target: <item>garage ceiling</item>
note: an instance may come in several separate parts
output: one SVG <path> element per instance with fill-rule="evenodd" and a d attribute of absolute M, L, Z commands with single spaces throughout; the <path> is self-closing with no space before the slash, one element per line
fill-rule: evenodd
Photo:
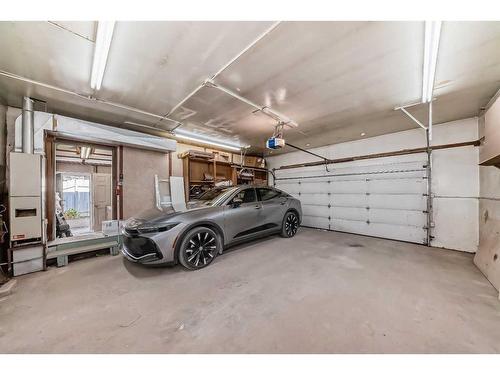
<path fill-rule="evenodd" d="M 92 100 L 0 74 L 0 98 L 7 104 L 20 107 L 22 95 L 27 95 L 46 101 L 48 110 L 68 116 L 146 131 L 134 123 L 153 126 L 161 130 L 171 130 L 176 123 L 160 119 L 206 79 L 210 77 L 272 26 L 273 22 L 117 22 L 101 91 L 95 92 L 89 87 L 96 26 L 96 22 L 0 22 L 0 70 L 96 99 Z M 367 137 L 413 128 L 415 124 L 392 108 L 399 105 L 419 101 L 421 94 L 424 22 L 282 22 L 218 76 L 216 82 L 261 105 L 266 105 L 299 123 L 298 129 L 287 129 L 285 135 L 288 141 L 303 147 L 314 147 L 357 139 L 365 132 Z M 500 22 L 443 22 L 435 86 L 434 118 L 437 123 L 475 116 L 500 87 Z M 181 121 L 186 129 L 252 145 L 257 152 L 273 131 L 274 122 L 251 107 L 213 88 L 204 87 L 168 116 Z M 426 107 L 418 106 L 412 112 L 425 123 Z M 148 113 L 133 112 L 125 106 L 133 107 Z M 123 107 L 111 106 L 101 101 L 116 103 Z"/>

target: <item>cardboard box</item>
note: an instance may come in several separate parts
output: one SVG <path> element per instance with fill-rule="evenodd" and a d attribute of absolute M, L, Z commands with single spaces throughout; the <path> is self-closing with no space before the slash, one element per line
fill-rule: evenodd
<path fill-rule="evenodd" d="M 251 156 L 245 156 L 243 165 L 246 166 L 250 167 L 254 167 L 265 168 L 265 159 L 261 157 Z M 233 154 L 233 164 L 241 165 L 241 155 L 237 154 Z"/>
<path fill-rule="evenodd" d="M 239 154 L 233 154 L 232 161 L 233 164 L 241 165 L 241 155 Z"/>
<path fill-rule="evenodd" d="M 178 158 L 184 158 L 189 156 L 190 157 L 196 158 L 209 159 L 213 158 L 213 153 L 209 152 L 202 151 L 196 150 L 189 150 L 179 154 L 178 153 Z"/>
<path fill-rule="evenodd" d="M 215 151 L 213 152 L 215 155 L 215 160 L 217 161 L 230 163 L 232 161 L 231 158 L 231 154 L 226 152 L 219 151 Z"/>

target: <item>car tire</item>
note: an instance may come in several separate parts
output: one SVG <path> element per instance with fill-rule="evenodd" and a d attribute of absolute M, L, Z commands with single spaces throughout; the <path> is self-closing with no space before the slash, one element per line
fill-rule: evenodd
<path fill-rule="evenodd" d="M 208 266 L 215 258 L 220 251 L 222 244 L 219 236 L 213 229 L 206 227 L 196 227 L 187 232 L 182 239 L 179 250 L 179 261 L 187 270 L 197 270 Z"/>
<path fill-rule="evenodd" d="M 288 211 L 285 215 L 283 219 L 281 234 L 281 236 L 285 238 L 289 238 L 295 236 L 299 226 L 299 219 L 297 214 L 293 211 Z"/>

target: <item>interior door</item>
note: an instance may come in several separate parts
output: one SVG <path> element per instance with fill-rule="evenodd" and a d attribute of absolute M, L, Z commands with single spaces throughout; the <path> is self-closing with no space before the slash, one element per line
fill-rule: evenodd
<path fill-rule="evenodd" d="M 92 188 L 93 210 L 93 231 L 102 231 L 102 222 L 106 220 L 110 220 L 112 199 L 111 190 L 111 175 L 103 173 L 92 173 Z"/>

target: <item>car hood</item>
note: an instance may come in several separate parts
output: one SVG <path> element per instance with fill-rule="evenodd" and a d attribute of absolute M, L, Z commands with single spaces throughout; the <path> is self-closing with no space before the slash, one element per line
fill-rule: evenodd
<path fill-rule="evenodd" d="M 129 219 L 125 224 L 126 227 L 131 228 L 136 227 L 142 224 L 147 223 L 162 223 L 170 220 L 184 213 L 202 209 L 210 208 L 211 206 L 202 201 L 198 202 L 189 202 L 185 205 L 174 206 L 172 205 L 162 207 L 161 209 L 155 208 L 144 211 L 137 215 Z"/>

